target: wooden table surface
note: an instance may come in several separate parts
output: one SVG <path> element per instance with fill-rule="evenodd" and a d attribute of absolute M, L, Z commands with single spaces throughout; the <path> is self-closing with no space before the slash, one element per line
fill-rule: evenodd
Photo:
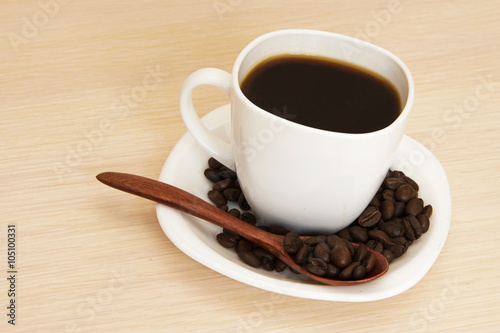
<path fill-rule="evenodd" d="M 0 3 L 0 112 L 1 186 L 0 229 L 0 332 L 300 332 L 316 330 L 346 332 L 496 332 L 500 307 L 499 230 L 500 162 L 500 116 L 500 3 L 495 0 L 467 1 L 463 0 L 287 1 L 223 0 L 195 1 L 5 0 Z M 206 268 L 177 249 L 159 227 L 154 203 L 110 189 L 96 181 L 95 175 L 103 171 L 124 171 L 157 179 L 167 156 L 186 130 L 179 113 L 178 98 L 183 81 L 191 72 L 204 67 L 215 67 L 230 71 L 237 54 L 246 44 L 263 33 L 284 28 L 311 28 L 354 36 L 387 48 L 404 60 L 415 78 L 416 98 L 406 133 L 426 146 L 440 160 L 449 178 L 453 205 L 450 231 L 442 252 L 429 272 L 417 285 L 397 296 L 375 302 L 345 303 L 312 300 L 280 295 L 243 284 Z M 229 102 L 224 93 L 214 88 L 201 87 L 195 92 L 195 105 L 201 115 Z M 15 267 L 9 269 L 8 244 L 9 225 L 15 225 Z M 15 300 L 15 326 L 9 324 L 10 300 Z M 14 282 L 15 295 L 9 296 L 10 282 Z M 16 281 L 7 280 L 15 269 Z"/>

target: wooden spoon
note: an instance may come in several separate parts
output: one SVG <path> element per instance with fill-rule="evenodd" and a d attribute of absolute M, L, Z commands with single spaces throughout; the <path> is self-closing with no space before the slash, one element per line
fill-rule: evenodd
<path fill-rule="evenodd" d="M 103 183 L 112 187 L 165 205 L 205 220 L 235 233 L 262 247 L 284 262 L 290 267 L 313 280 L 326 284 L 341 286 L 349 286 L 369 282 L 381 276 L 387 272 L 389 264 L 385 257 L 376 251 L 368 250 L 376 256 L 376 263 L 374 268 L 365 278 L 358 280 L 340 280 L 321 277 L 308 272 L 305 268 L 295 262 L 294 258 L 283 248 L 283 236 L 270 233 L 242 221 L 207 202 L 183 190 L 159 181 L 131 174 L 112 172 L 105 172 L 97 175 L 97 179 Z M 353 243 L 353 247 L 357 248 L 357 244 Z"/>

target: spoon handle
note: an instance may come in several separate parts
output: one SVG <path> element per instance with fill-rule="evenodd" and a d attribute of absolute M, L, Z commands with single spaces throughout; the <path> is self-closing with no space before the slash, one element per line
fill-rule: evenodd
<path fill-rule="evenodd" d="M 276 239 L 275 235 L 271 234 L 242 221 L 235 217 L 229 214 L 224 212 L 211 204 L 183 190 L 176 187 L 153 179 L 131 174 L 115 172 L 105 172 L 97 175 L 96 179 L 109 186 L 131 194 L 139 196 L 176 209 L 194 216 L 198 217 L 214 224 L 227 229 L 261 246 L 265 246 L 265 243 L 270 244 L 276 243 Z"/>
<path fill-rule="evenodd" d="M 155 180 L 131 174 L 112 172 L 107 172 L 97 175 L 97 179 L 103 183 L 114 188 L 160 203 L 189 214 L 198 217 L 235 233 L 262 247 L 283 261 L 295 270 L 321 283 L 333 285 L 353 285 L 370 281 L 377 278 L 385 273 L 388 268 L 388 262 L 382 255 L 371 250 L 377 257 L 376 267 L 372 271 L 372 275 L 362 280 L 346 281 L 325 278 L 314 275 L 298 264 L 294 260 L 284 249 L 283 244 L 283 236 L 276 235 L 265 231 L 251 225 L 223 211 L 209 203 L 183 190 L 171 185 Z"/>

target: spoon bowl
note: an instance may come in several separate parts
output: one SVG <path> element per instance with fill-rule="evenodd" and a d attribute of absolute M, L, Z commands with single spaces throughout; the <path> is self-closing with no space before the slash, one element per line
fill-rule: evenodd
<path fill-rule="evenodd" d="M 295 262 L 294 258 L 286 252 L 283 246 L 284 236 L 273 234 L 251 225 L 221 210 L 200 198 L 174 186 L 155 180 L 131 174 L 114 172 L 105 172 L 97 175 L 97 179 L 108 186 L 145 198 L 181 211 L 205 220 L 233 232 L 265 249 L 284 262 L 291 268 L 315 281 L 328 285 L 345 286 L 355 285 L 371 281 L 381 276 L 387 272 L 389 265 L 388 261 L 381 253 L 368 249 L 369 253 L 375 254 L 376 264 L 372 271 L 363 279 L 355 280 L 343 280 L 320 277 L 311 273 Z M 358 244 L 352 243 L 356 250 Z M 304 236 L 303 240 L 309 238 Z"/>

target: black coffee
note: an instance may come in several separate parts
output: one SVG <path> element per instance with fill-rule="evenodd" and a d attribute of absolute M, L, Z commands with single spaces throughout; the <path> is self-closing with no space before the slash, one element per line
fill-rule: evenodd
<path fill-rule="evenodd" d="M 265 110 L 288 120 L 311 127 L 331 131 L 347 133 L 363 133 L 372 132 L 388 126 L 399 116 L 402 107 L 400 98 L 394 86 L 385 78 L 369 70 L 344 62 L 322 57 L 299 55 L 281 55 L 266 59 L 250 71 L 241 83 L 241 88 L 245 96 L 256 105 Z"/>

